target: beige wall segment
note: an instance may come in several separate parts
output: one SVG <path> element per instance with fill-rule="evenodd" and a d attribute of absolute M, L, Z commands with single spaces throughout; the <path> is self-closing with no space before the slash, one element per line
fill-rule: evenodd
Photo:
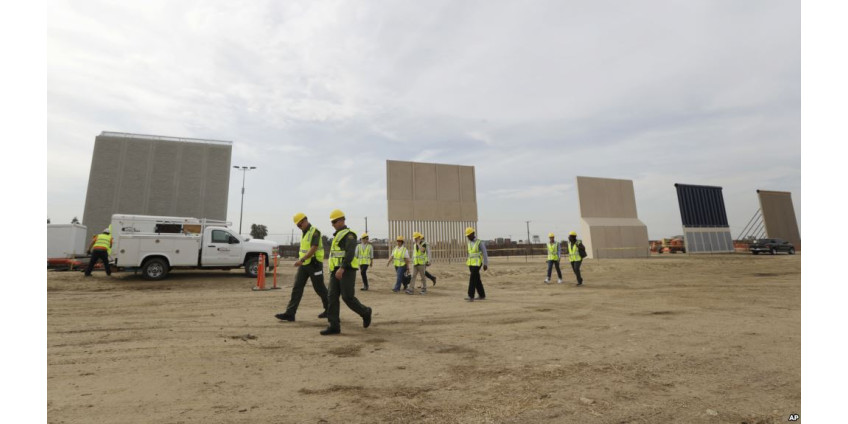
<path fill-rule="evenodd" d="M 801 239 L 798 227 L 790 192 L 785 192 L 761 190 L 757 190 L 762 214 L 765 225 L 766 232 L 768 237 L 781 238 L 789 241 L 794 244 L 796 250 L 801 250 Z"/>
<path fill-rule="evenodd" d="M 416 231 L 422 232 L 430 244 L 433 260 L 464 261 L 467 255 L 464 233 L 465 228 L 470 226 L 475 228 L 478 217 L 476 199 L 476 184 L 474 167 L 469 166 L 387 160 L 387 198 L 390 239 L 394 240 L 400 234 L 407 240 L 406 247 L 411 247 L 412 233 Z"/>
<path fill-rule="evenodd" d="M 638 219 L 636 210 L 635 193 L 632 180 L 610 179 L 578 176 L 577 181 L 582 233 L 577 236 L 582 239 L 590 258 L 636 258 L 649 256 L 647 226 Z"/>

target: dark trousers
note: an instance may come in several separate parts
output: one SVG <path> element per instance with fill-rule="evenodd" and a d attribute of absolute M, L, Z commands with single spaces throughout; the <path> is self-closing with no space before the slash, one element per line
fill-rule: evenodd
<path fill-rule="evenodd" d="M 562 279 L 562 275 L 560 267 L 560 263 L 557 259 L 557 261 L 552 260 L 548 260 L 547 263 L 547 275 L 548 279 L 550 279 L 552 272 L 552 268 L 555 267 L 556 269 L 557 275 L 559 279 Z"/>
<path fill-rule="evenodd" d="M 469 266 L 470 274 L 468 290 L 468 298 L 474 298 L 476 292 L 479 298 L 486 298 L 485 292 L 481 278 L 480 273 L 481 266 Z"/>
<path fill-rule="evenodd" d="M 359 266 L 360 272 L 364 287 L 365 288 L 367 289 L 368 287 L 367 268 L 368 270 L 369 265 L 365 265 L 361 264 Z"/>
<path fill-rule="evenodd" d="M 304 291 L 307 280 L 311 280 L 313 288 L 321 299 L 324 310 L 326 312 L 328 305 L 327 297 L 328 293 L 327 288 L 324 283 L 323 272 L 323 264 L 313 259 L 310 263 L 299 267 L 297 272 L 291 294 L 291 298 L 286 309 L 285 313 L 294 316 L 296 313 Z"/>
<path fill-rule="evenodd" d="M 98 260 L 102 260 L 107 275 L 111 275 L 110 265 L 108 261 L 108 251 L 100 249 L 95 249 L 91 251 L 91 258 L 85 270 L 85 275 L 90 276 L 92 271 Z"/>
<path fill-rule="evenodd" d="M 435 282 L 436 278 L 436 277 L 429 273 L 430 272 L 425 270 L 425 277 Z"/>
<path fill-rule="evenodd" d="M 575 275 L 577 279 L 578 284 L 582 284 L 583 280 L 581 276 L 580 268 L 582 263 L 582 261 L 573 261 L 575 262 L 571 262 L 571 265 Z"/>
<path fill-rule="evenodd" d="M 368 308 L 361 304 L 355 295 L 355 285 L 356 271 L 353 269 L 346 269 L 341 280 L 336 279 L 335 270 L 330 272 L 327 315 L 328 314 L 329 328 L 340 329 L 340 320 L 339 316 L 340 310 L 339 296 L 343 301 L 352 311 L 363 317 L 368 313 Z"/>

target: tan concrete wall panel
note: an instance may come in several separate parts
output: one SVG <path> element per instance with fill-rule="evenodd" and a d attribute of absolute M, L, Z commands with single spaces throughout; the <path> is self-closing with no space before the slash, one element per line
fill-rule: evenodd
<path fill-rule="evenodd" d="M 765 225 L 766 232 L 769 237 L 781 238 L 789 241 L 794 244 L 797 250 L 801 250 L 801 239 L 798 227 L 790 192 L 769 191 L 765 190 L 757 190 L 762 214 Z"/>
<path fill-rule="evenodd" d="M 465 259 L 464 229 L 469 226 L 476 227 L 477 214 L 475 173 L 473 166 L 422 163 L 388 160 L 387 165 L 387 193 L 389 226 L 391 238 L 401 235 L 411 240 L 411 236 L 414 231 L 422 232 L 430 243 L 433 250 L 433 257 L 452 261 Z"/>
<path fill-rule="evenodd" d="M 414 180 L 413 192 L 414 200 L 422 200 L 437 201 L 437 191 L 436 168 L 435 164 L 421 163 L 412 163 L 412 169 Z"/>
<path fill-rule="evenodd" d="M 578 176 L 577 181 L 580 212 L 582 220 L 581 227 L 584 232 L 583 242 L 587 249 L 590 257 L 605 258 L 624 258 L 645 257 L 649 256 L 647 228 L 638 218 L 636 207 L 634 186 L 631 180 L 610 179 Z"/>
<path fill-rule="evenodd" d="M 460 175 L 456 165 L 450 165 L 436 164 L 437 174 L 438 201 L 458 202 L 461 200 L 460 193 Z"/>

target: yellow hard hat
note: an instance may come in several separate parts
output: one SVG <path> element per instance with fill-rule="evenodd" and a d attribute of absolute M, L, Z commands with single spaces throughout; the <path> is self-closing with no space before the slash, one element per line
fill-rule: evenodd
<path fill-rule="evenodd" d="M 475 232 L 474 228 L 470 227 L 467 227 L 465 231 L 465 235 L 468 236 L 475 233 Z"/>
<path fill-rule="evenodd" d="M 362 233 L 361 237 L 362 239 L 369 238 L 368 234 L 366 233 Z"/>
<path fill-rule="evenodd" d="M 340 210 L 338 209 L 334 209 L 330 214 L 330 219 L 333 220 L 339 219 L 345 217 L 344 213 Z"/>
<path fill-rule="evenodd" d="M 553 238 L 555 237 L 554 233 L 549 233 L 548 236 L 549 238 Z"/>
<path fill-rule="evenodd" d="M 423 238 L 423 234 L 420 234 L 422 233 L 416 231 L 416 232 L 413 233 L 413 238 Z"/>
<path fill-rule="evenodd" d="M 399 235 L 398 237 L 397 235 L 396 241 L 402 241 L 400 242 L 404 241 L 404 237 Z"/>
<path fill-rule="evenodd" d="M 306 215 L 303 213 L 301 212 L 294 214 L 293 219 L 294 223 L 297 224 L 301 221 L 306 218 Z"/>
<path fill-rule="evenodd" d="M 569 234 L 571 237 L 571 235 L 576 236 L 577 236 L 577 233 L 575 231 L 571 231 Z"/>

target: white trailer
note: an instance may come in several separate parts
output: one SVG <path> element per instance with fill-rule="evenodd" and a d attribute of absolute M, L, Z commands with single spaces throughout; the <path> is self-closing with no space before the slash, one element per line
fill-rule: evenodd
<path fill-rule="evenodd" d="M 256 277 L 260 269 L 264 270 L 279 243 L 271 241 L 243 238 L 228 228 L 229 222 L 188 217 L 174 217 L 115 214 L 112 218 L 112 260 L 119 269 L 139 270 L 144 278 L 152 280 L 163 279 L 171 269 L 178 268 L 228 269 L 244 267 L 246 274 L 251 277 Z M 265 254 L 265 263 L 259 264 L 259 258 L 260 253 Z"/>
<path fill-rule="evenodd" d="M 47 259 L 71 259 L 86 256 L 86 252 L 87 242 L 86 237 L 87 227 L 79 224 L 47 224 Z"/>

